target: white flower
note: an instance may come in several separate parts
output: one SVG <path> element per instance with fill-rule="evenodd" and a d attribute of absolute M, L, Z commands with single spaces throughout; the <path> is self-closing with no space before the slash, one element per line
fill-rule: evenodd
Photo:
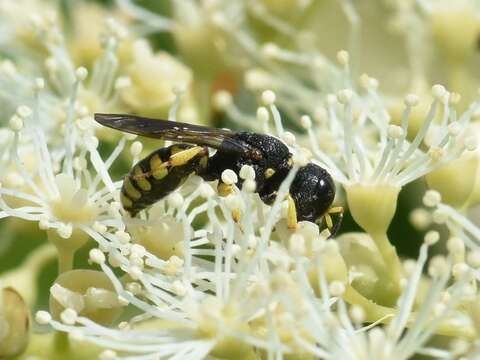
<path fill-rule="evenodd" d="M 446 225 L 451 235 L 457 237 L 462 240 L 468 249 L 474 252 L 480 252 L 480 229 L 478 225 L 473 222 L 467 217 L 462 214 L 457 210 L 450 206 L 440 202 L 440 197 L 438 196 L 439 201 L 433 204 L 433 212 L 432 217 L 435 222 Z"/>
<path fill-rule="evenodd" d="M 307 22 L 297 25 L 295 19 L 316 9 L 310 0 L 290 0 L 277 7 L 270 1 L 175 1 L 171 19 L 153 13 L 128 0 L 117 0 L 120 7 L 140 21 L 133 28 L 141 31 L 164 30 L 172 32 L 180 55 L 193 71 L 183 67 L 175 56 L 158 55 L 142 40 L 126 50 L 135 52 L 134 62 L 122 67 L 116 50 L 127 32 L 114 20 L 106 20 L 101 56 L 90 71 L 77 67 L 69 54 L 59 23 L 47 10 L 32 18 L 30 30 L 18 32 L 23 20 L 7 16 L 29 8 L 30 0 L 10 4 L 0 1 L 0 49 L 14 60 L 0 63 L 0 102 L 5 125 L 0 134 L 0 216 L 37 222 L 58 251 L 60 275 L 50 288 L 50 309 L 37 313 L 36 322 L 69 334 L 69 340 L 95 344 L 101 350 L 100 359 L 179 359 L 260 358 L 385 359 L 405 360 L 420 354 L 438 358 L 475 357 L 479 350 L 480 313 L 478 287 L 480 263 L 480 232 L 477 225 L 459 210 L 443 203 L 440 194 L 430 189 L 423 201 L 432 211 L 418 210 L 411 216 L 414 223 L 427 231 L 417 260 L 400 260 L 386 233 L 395 212 L 400 188 L 475 150 L 476 142 L 469 124 L 479 115 L 478 102 L 473 103 L 461 114 L 456 114 L 460 96 L 439 85 L 433 86 L 431 107 L 418 130 L 413 107 L 425 105 L 425 96 L 406 95 L 401 119 L 378 90 L 379 82 L 365 74 L 355 83 L 360 17 L 351 1 L 339 3 L 348 21 L 350 45 L 336 54 L 336 65 L 320 52 Z M 176 120 L 181 94 L 191 90 L 210 97 L 209 87 L 231 66 L 243 73 L 246 89 L 255 93 L 262 105 L 253 116 L 240 109 L 246 103 L 235 89 L 217 91 L 213 105 L 238 125 L 279 137 L 293 153 L 293 167 L 281 185 L 273 205 L 264 204 L 256 192 L 255 171 L 246 164 L 238 174 L 228 169 L 222 173 L 220 190 L 193 175 L 182 186 L 133 218 L 122 210 L 118 200 L 121 182 L 114 179 L 113 163 L 124 151 L 137 163 L 145 146 L 137 140 L 125 149 L 131 135 L 120 135 L 110 154 L 101 153 L 99 141 L 114 136 L 95 123 L 91 116 L 96 110 L 118 112 L 130 110 L 153 112 L 169 110 L 169 119 Z M 348 233 L 333 240 L 314 223 L 301 222 L 293 229 L 288 191 L 298 169 L 311 161 L 326 169 L 338 183 L 337 194 L 345 190 L 350 213 L 366 233 Z M 419 18 L 412 6 L 395 4 L 410 48 Z M 38 273 L 33 260 L 52 256 L 37 250 L 21 271 L 10 272 L 2 277 L 12 282 Z M 97 269 L 72 269 L 76 250 L 91 238 L 97 245 L 89 251 L 89 264 Z M 0 297 L 0 347 L 12 332 L 4 299 Z M 411 86 L 425 80 L 424 63 L 411 57 Z M 455 45 L 456 33 L 434 33 L 443 50 Z M 428 257 L 429 247 L 444 243 L 448 254 Z M 422 17 L 431 16 L 434 31 L 434 5 L 422 1 Z M 444 232 L 428 229 L 432 221 L 447 226 L 448 237 L 443 241 Z M 134 311 L 125 313 L 117 328 L 110 326 L 126 306 Z M 429 342 L 436 334 L 452 340 L 446 344 Z M 463 51 L 474 33 L 469 16 L 468 40 L 460 45 Z M 203 99 L 200 109 L 207 115 L 208 101 Z M 71 346 L 81 354 L 85 347 Z M 23 336 L 18 343 L 23 346 L 28 336 Z M 464 61 L 455 55 L 447 60 Z M 28 41 L 38 39 L 38 48 Z M 149 73 L 144 64 L 155 68 Z"/>
<path fill-rule="evenodd" d="M 103 161 L 97 149 L 98 141 L 91 131 L 78 126 L 74 121 L 79 118 L 74 111 L 76 91 L 73 92 L 66 109 L 67 115 L 63 139 L 61 143 L 51 139 L 40 125 L 38 110 L 43 99 L 37 95 L 33 114 L 24 118 L 24 126 L 13 133 L 13 138 L 4 145 L 8 156 L 2 160 L 13 170 L 10 174 L 16 174 L 17 181 L 5 184 L 0 190 L 1 217 L 10 216 L 38 222 L 41 229 L 48 230 L 50 239 L 57 247 L 60 253 L 75 251 L 90 237 L 103 241 L 97 228 L 104 227 L 124 228 L 118 207 L 115 206 L 121 182 L 113 182 L 108 172 L 109 168 L 125 147 L 127 136 L 122 138 L 108 159 Z M 20 157 L 23 152 L 35 166 L 27 167 Z M 66 260 L 65 270 L 71 266 L 71 260 Z M 73 87 L 77 88 L 80 80 L 75 80 Z M 17 117 L 26 111 L 17 111 Z M 78 71 L 78 75 L 82 77 L 82 71 Z M 4 179 L 9 179 L 9 173 Z"/>
<path fill-rule="evenodd" d="M 473 113 L 478 106 L 475 102 L 458 120 L 455 110 L 449 105 L 448 96 L 443 87 L 433 88 L 435 98 L 421 129 L 412 141 L 407 141 L 407 131 L 411 109 L 414 105 L 407 96 L 401 126 L 391 125 L 387 110 L 383 108 L 375 89 L 369 88 L 366 97 L 343 97 L 343 92 L 339 93 L 340 106 L 333 98 L 327 104 L 328 122 L 307 128 L 310 146 L 317 161 L 330 171 L 336 180 L 347 185 L 354 183 L 367 184 L 380 184 L 385 183 L 401 187 L 445 164 L 460 156 L 467 147 L 463 140 L 448 131 L 450 125 L 458 125 L 462 130 L 466 129 Z M 321 138 L 334 139 L 333 151 L 321 147 Z M 443 108 L 442 122 L 440 126 L 432 126 L 433 121 L 438 115 L 439 107 Z M 426 152 L 420 148 L 434 129 L 434 137 L 430 136 Z M 446 96 L 447 100 L 442 99 Z"/>
<path fill-rule="evenodd" d="M 316 100 L 316 93 L 309 88 L 305 89 L 306 80 L 311 80 L 312 69 L 314 74 L 313 87 L 317 90 L 322 88 L 332 91 L 336 90 L 344 81 L 344 73 L 334 65 L 317 49 L 312 40 L 311 26 L 307 23 L 303 26 L 289 22 L 292 18 L 292 10 L 300 16 L 309 9 L 309 1 L 294 1 L 288 4 L 273 6 L 266 0 L 264 4 L 256 2 L 207 1 L 199 4 L 184 1 L 174 2 L 172 18 L 157 14 L 139 6 L 130 0 L 116 1 L 122 10 L 139 20 L 154 31 L 167 31 L 172 33 L 183 56 L 189 65 L 204 76 L 211 77 L 220 73 L 225 67 L 246 69 L 247 84 L 250 89 L 262 91 L 273 87 L 265 85 L 282 84 L 275 88 L 280 99 L 292 99 L 292 106 L 288 112 L 299 114 L 303 106 Z M 272 30 L 275 35 L 267 37 L 278 40 L 283 39 L 294 47 L 284 47 L 268 42 L 262 45 L 259 39 L 263 38 L 260 30 L 258 35 L 246 19 L 251 17 L 262 25 Z M 357 29 L 354 25 L 356 12 L 353 6 L 342 3 L 342 9 L 353 28 L 350 35 L 353 41 Z M 287 70 L 293 66 L 297 71 L 297 76 L 291 76 Z M 283 15 L 288 14 L 285 20 L 278 12 L 281 7 Z M 345 65 L 346 71 L 349 72 L 349 66 Z"/>
<path fill-rule="evenodd" d="M 91 75 L 83 67 L 77 68 L 67 49 L 56 15 L 51 12 L 46 14 L 36 13 L 28 27 L 31 39 L 38 47 L 24 48 L 27 44 L 21 39 L 11 39 L 4 43 L 0 42 L 0 48 L 7 49 L 17 57 L 21 58 L 17 65 L 7 59 L 0 64 L 0 102 L 7 104 L 1 112 L 6 116 L 10 116 L 17 106 L 27 105 L 36 110 L 36 122 L 41 124 L 48 137 L 53 136 L 61 137 L 57 126 L 68 126 L 66 119 L 72 117 L 72 112 L 78 116 L 77 124 L 85 129 L 92 126 L 93 121 L 89 119 L 94 111 L 107 109 L 113 106 L 119 106 L 119 99 L 116 92 L 118 66 L 118 59 L 116 54 L 119 43 L 122 39 L 121 32 L 121 25 L 112 20 L 106 21 L 101 56 L 95 61 Z M 25 13 L 32 10 L 28 4 L 18 4 L 19 8 Z M 75 103 L 69 104 L 65 109 L 65 103 L 73 99 Z M 41 97 L 41 101 L 37 101 L 36 97 Z"/>
<path fill-rule="evenodd" d="M 130 331 L 119 331 L 95 326 L 100 332 L 95 331 L 90 320 L 81 316 L 75 317 L 75 322 L 83 327 L 75 327 L 52 320 L 49 324 L 60 330 L 81 333 L 83 338 L 115 351 L 126 351 L 132 354 L 169 357 L 181 353 L 184 359 L 201 359 L 210 353 L 220 355 L 230 351 L 246 354 L 251 353 L 254 348 L 262 348 L 270 352 L 287 351 L 287 347 L 266 337 L 256 337 L 249 329 L 249 321 L 265 322 L 265 309 L 274 304 L 274 299 L 267 301 L 269 276 L 265 270 L 269 263 L 284 266 L 285 262 L 276 260 L 278 252 L 270 241 L 271 233 L 275 224 L 281 216 L 281 201 L 285 196 L 293 174 L 282 187 L 276 202 L 269 212 L 257 195 L 246 190 L 235 189 L 233 194 L 226 198 L 211 194 L 199 205 L 191 207 L 195 200 L 203 198 L 206 193 L 204 183 L 180 200 L 177 194 L 163 200 L 150 211 L 149 219 L 145 221 L 132 219 L 127 224 L 127 229 L 133 227 L 166 226 L 176 220 L 180 226 L 175 228 L 177 233 L 158 231 L 156 241 L 171 241 L 162 237 L 177 237 L 181 242 L 181 258 L 173 255 L 166 261 L 156 256 L 156 252 L 147 251 L 151 244 L 140 241 L 145 247 L 134 244 L 142 238 L 141 230 L 131 232 L 135 243 L 118 244 L 119 235 L 104 234 L 106 240 L 111 241 L 111 246 L 103 247 L 107 252 L 110 264 L 121 268 L 133 280 L 125 286 L 117 277 L 99 254 L 91 253 L 92 260 L 99 264 L 112 283 L 119 296 L 142 311 L 143 315 L 130 319 Z M 166 321 L 175 324 L 175 329 L 165 329 L 153 333 L 142 329 L 142 324 L 161 324 Z M 207 229 L 193 231 L 191 225 L 201 214 L 209 214 L 209 224 Z M 252 242 L 251 238 L 262 227 L 261 237 Z M 66 292 L 57 286 L 56 297 Z M 252 296 L 241 296 L 246 289 Z M 169 203 L 166 213 L 161 208 Z M 80 301 L 76 312 L 83 308 Z M 231 345 L 224 349 L 226 343 Z"/>
<path fill-rule="evenodd" d="M 135 221 L 130 224 L 150 226 L 148 222 L 166 215 L 182 224 L 183 259 L 173 255 L 166 262 L 138 244 L 128 243 L 122 247 L 115 245 L 120 236 L 103 235 L 113 244 L 107 248 L 110 267 L 98 249 L 91 253 L 91 258 L 109 278 L 120 298 L 138 308 L 142 314 L 133 318 L 119 330 L 103 327 L 82 316 L 66 317 L 64 322 L 46 319 L 55 329 L 82 335 L 84 339 L 116 353 L 124 352 L 137 358 L 160 356 L 171 359 L 180 354 L 187 360 L 234 354 L 245 357 L 256 349 L 261 349 L 271 356 L 294 353 L 309 353 L 315 356 L 360 359 L 374 356 L 408 360 L 413 354 L 450 354 L 449 350 L 424 347 L 431 335 L 452 332 L 472 336 L 471 327 L 459 324 L 467 319 L 454 309 L 465 297 L 465 282 L 462 278 L 449 287 L 450 269 L 448 263 L 440 259 L 430 265 L 430 290 L 419 300 L 419 287 L 430 241 L 422 246 L 418 260 L 405 281 L 397 309 L 390 309 L 365 301 L 349 317 L 344 301 L 356 304 L 360 296 L 349 284 L 336 280 L 332 270 L 332 246 L 324 246 L 306 251 L 290 253 L 281 245 L 271 242 L 273 226 L 281 228 L 281 199 L 285 194 L 291 176 L 282 186 L 280 197 L 271 209 L 261 203 L 256 194 L 236 189 L 231 197 L 208 196 L 207 201 L 193 207 L 189 206 L 205 192 L 201 185 L 181 199 L 177 195 L 161 201 L 152 211 L 147 221 Z M 192 231 L 191 225 L 203 212 L 209 215 L 209 224 L 206 229 Z M 127 284 L 120 281 L 110 266 L 119 267 L 133 279 Z M 315 242 L 318 235 L 305 225 L 298 236 Z M 319 284 L 313 283 L 309 275 L 312 270 L 317 271 Z M 378 322 L 390 323 L 385 329 L 375 326 Z M 376 324 L 361 329 L 364 321 Z M 332 310 L 335 303 L 339 313 Z M 328 270 L 321 265 L 329 263 Z"/>
<path fill-rule="evenodd" d="M 428 291 L 420 304 L 416 305 L 418 289 L 427 257 L 428 243 L 421 246 L 420 255 L 408 280 L 405 285 L 396 310 L 381 307 L 372 303 L 364 303 L 363 311 L 352 307 L 349 315 L 343 299 L 337 302 L 337 314 L 333 310 L 330 303 L 326 302 L 321 303 L 306 292 L 301 297 L 306 303 L 307 312 L 300 318 L 299 325 L 292 334 L 296 342 L 308 352 L 313 355 L 325 358 L 358 359 L 382 359 L 386 358 L 397 359 L 408 359 L 417 354 L 451 356 L 449 349 L 438 349 L 425 346 L 428 340 L 435 332 L 439 333 L 453 331 L 457 323 L 462 323 L 466 320 L 463 315 L 454 311 L 455 306 L 461 302 L 465 292 L 465 282 L 461 282 L 449 287 L 450 270 L 445 262 L 436 269 L 437 275 L 432 278 Z M 324 276 L 320 276 L 320 285 L 323 295 L 329 291 Z M 373 324 L 362 328 L 362 323 L 375 313 L 377 318 Z M 457 331 L 467 331 L 464 335 L 473 336 L 472 331 L 460 325 Z M 287 309 L 293 312 L 297 305 L 286 303 Z M 374 326 L 380 322 L 389 323 L 384 327 Z M 449 296 L 445 297 L 447 291 Z M 347 294 L 344 298 L 351 296 Z"/>
<path fill-rule="evenodd" d="M 63 149 L 60 147 L 50 150 L 45 135 L 41 129 L 32 124 L 20 133 L 15 135 L 16 139 L 9 150 L 13 158 L 10 160 L 16 164 L 16 169 L 29 189 L 26 192 L 4 186 L 0 190 L 2 197 L 6 196 L 25 200 L 30 202 L 30 206 L 18 208 L 12 208 L 2 199 L 2 209 L 9 215 L 40 222 L 41 228 L 60 228 L 62 224 L 70 224 L 75 227 L 90 226 L 100 217 L 110 210 L 110 201 L 119 188 L 120 183 L 114 183 L 108 173 L 108 168 L 124 147 L 125 143 L 125 137 L 119 144 L 112 157 L 105 163 L 101 158 L 96 148 L 96 140 L 90 135 L 80 134 L 75 131 L 66 134 L 66 139 Z M 18 153 L 20 136 L 28 138 L 33 142 L 34 156 L 39 167 L 30 172 L 19 160 Z M 91 174 L 88 165 L 96 169 L 96 173 Z M 82 137 L 85 142 L 81 144 Z M 107 222 L 109 226 L 115 225 Z M 83 181 L 84 176 L 87 180 Z"/>

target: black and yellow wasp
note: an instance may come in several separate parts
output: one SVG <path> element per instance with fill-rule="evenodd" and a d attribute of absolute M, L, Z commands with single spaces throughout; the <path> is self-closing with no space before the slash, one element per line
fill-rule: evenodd
<path fill-rule="evenodd" d="M 208 181 L 219 180 L 219 189 L 228 194 L 228 187 L 221 182 L 222 171 L 230 168 L 238 175 L 243 165 L 251 165 L 255 172 L 256 190 L 264 203 L 272 204 L 275 199 L 278 189 L 293 165 L 292 156 L 287 146 L 277 138 L 267 135 L 248 132 L 234 132 L 229 130 L 205 127 L 196 125 L 124 114 L 104 114 L 96 113 L 95 120 L 105 126 L 122 131 L 147 137 L 178 142 L 170 146 L 158 149 L 136 164 L 125 178 L 121 192 L 121 202 L 125 210 L 133 216 L 175 190 L 193 173 Z M 330 207 L 335 197 L 335 183 L 326 170 L 315 164 L 309 163 L 298 170 L 289 190 L 289 226 L 296 226 L 296 222 L 305 220 L 315 222 L 324 215 L 328 227 L 333 235 L 338 231 L 341 220 L 334 227 L 330 215 L 337 212 L 342 218 L 342 207 Z M 209 148 L 217 149 L 215 153 L 209 157 Z"/>

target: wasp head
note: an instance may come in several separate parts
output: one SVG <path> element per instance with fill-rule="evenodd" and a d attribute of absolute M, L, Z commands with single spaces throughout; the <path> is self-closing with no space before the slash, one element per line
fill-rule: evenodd
<path fill-rule="evenodd" d="M 333 180 L 326 170 L 314 164 L 311 163 L 299 169 L 290 187 L 290 193 L 295 203 L 298 221 L 309 221 L 314 222 L 328 211 L 335 197 L 335 185 Z"/>

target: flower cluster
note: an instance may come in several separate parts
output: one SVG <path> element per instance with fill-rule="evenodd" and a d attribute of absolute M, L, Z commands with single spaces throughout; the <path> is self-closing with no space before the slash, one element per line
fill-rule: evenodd
<path fill-rule="evenodd" d="M 19 267 L 0 272 L 0 358 L 37 359 L 64 357 L 75 359 L 353 359 L 409 359 L 417 355 L 443 359 L 480 357 L 480 226 L 473 210 L 480 205 L 479 103 L 468 90 L 463 100 L 458 93 L 436 83 L 428 94 L 425 64 L 410 57 L 411 80 L 403 100 L 395 91 L 388 96 L 379 90 L 379 80 L 357 73 L 362 56 L 359 47 L 362 10 L 349 1 L 339 1 L 341 17 L 347 19 L 347 50 L 338 51 L 333 62 L 318 44 L 308 13 L 327 16 L 329 11 L 312 1 L 292 0 L 278 5 L 272 1 L 173 1 L 170 17 L 150 11 L 129 0 L 119 0 L 111 12 L 98 5 L 77 4 L 63 16 L 47 3 L 32 0 L 0 1 L 0 51 L 7 56 L 0 64 L 0 134 L 0 225 L 14 234 L 28 230 L 31 237 L 47 239 L 39 247 L 31 247 Z M 122 176 L 145 155 L 152 144 L 129 134 L 116 133 L 94 122 L 94 112 L 125 112 L 197 123 L 225 117 L 230 126 L 279 137 L 290 149 L 293 164 L 269 205 L 256 192 L 256 171 L 246 163 L 237 173 L 227 168 L 218 180 L 230 190 L 227 195 L 219 185 L 191 174 L 183 185 L 134 217 L 121 208 Z M 330 216 L 325 216 L 325 225 L 304 221 L 292 221 L 290 187 L 299 169 L 311 161 L 328 171 L 337 184 L 333 221 L 343 206 L 362 231 L 352 232 L 348 226 L 332 237 Z M 391 11 L 387 21 L 405 36 L 409 52 L 417 48 L 411 31 L 430 29 L 443 52 L 457 52 L 445 23 L 457 28 L 440 5 L 421 0 L 421 6 L 385 0 Z M 425 232 L 416 258 L 406 258 L 391 244 L 389 229 L 394 215 L 406 216 L 397 206 L 399 195 L 407 184 L 427 183 L 409 217 L 413 225 Z M 176 43 L 176 52 L 156 51 L 143 36 L 158 31 L 170 31 Z M 54 258 L 59 272 L 46 291 L 36 291 L 38 274 Z M 468 59 L 468 42 L 457 45 L 464 50 L 445 64 L 452 72 Z M 247 106 L 255 96 L 260 104 L 255 113 Z M 84 16 L 100 20 L 91 27 Z M 467 22 L 469 35 L 476 26 Z"/>

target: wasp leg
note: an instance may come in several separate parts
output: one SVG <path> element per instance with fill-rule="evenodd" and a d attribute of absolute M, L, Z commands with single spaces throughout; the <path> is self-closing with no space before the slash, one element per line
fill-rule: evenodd
<path fill-rule="evenodd" d="M 293 198 L 289 193 L 286 198 L 287 202 L 288 202 L 287 219 L 287 225 L 289 229 L 297 229 L 298 227 L 298 223 L 296 207 L 295 202 Z M 273 204 L 275 200 L 277 195 L 277 191 L 273 191 L 273 192 L 266 194 L 262 194 L 261 198 L 264 203 L 269 205 Z"/>
<path fill-rule="evenodd" d="M 329 213 L 327 212 L 324 216 L 327 227 L 329 230 L 333 228 L 333 222 L 331 217 Z"/>
<path fill-rule="evenodd" d="M 328 236 L 329 239 L 334 237 L 337 233 L 343 221 L 344 209 L 343 207 L 331 207 L 324 216 L 327 227 L 330 233 L 329 238 Z M 334 225 L 331 216 L 331 214 L 338 214 L 339 219 L 338 220 Z"/>
<path fill-rule="evenodd" d="M 169 162 L 171 167 L 181 166 L 184 165 L 197 156 L 197 155 L 202 153 L 205 154 L 205 148 L 199 146 L 195 146 L 195 147 L 175 153 L 170 157 Z"/>
<path fill-rule="evenodd" d="M 287 220 L 288 228 L 291 229 L 297 229 L 298 225 L 297 218 L 297 214 L 295 202 L 290 194 L 288 194 L 287 197 L 288 207 L 287 216 Z"/>
<path fill-rule="evenodd" d="M 198 146 L 179 151 L 177 144 L 171 147 L 171 155 L 167 161 L 162 161 L 159 156 L 153 156 L 150 160 L 150 171 L 144 172 L 140 165 L 136 165 L 130 175 L 131 178 L 135 180 L 142 190 L 148 191 L 151 189 L 151 185 L 147 179 L 152 176 L 157 179 L 163 178 L 163 176 L 168 174 L 169 169 L 178 166 L 183 166 L 200 154 L 205 155 L 206 153 L 204 148 Z M 199 165 L 202 168 L 206 167 L 206 162 L 209 159 L 203 156 Z"/>

